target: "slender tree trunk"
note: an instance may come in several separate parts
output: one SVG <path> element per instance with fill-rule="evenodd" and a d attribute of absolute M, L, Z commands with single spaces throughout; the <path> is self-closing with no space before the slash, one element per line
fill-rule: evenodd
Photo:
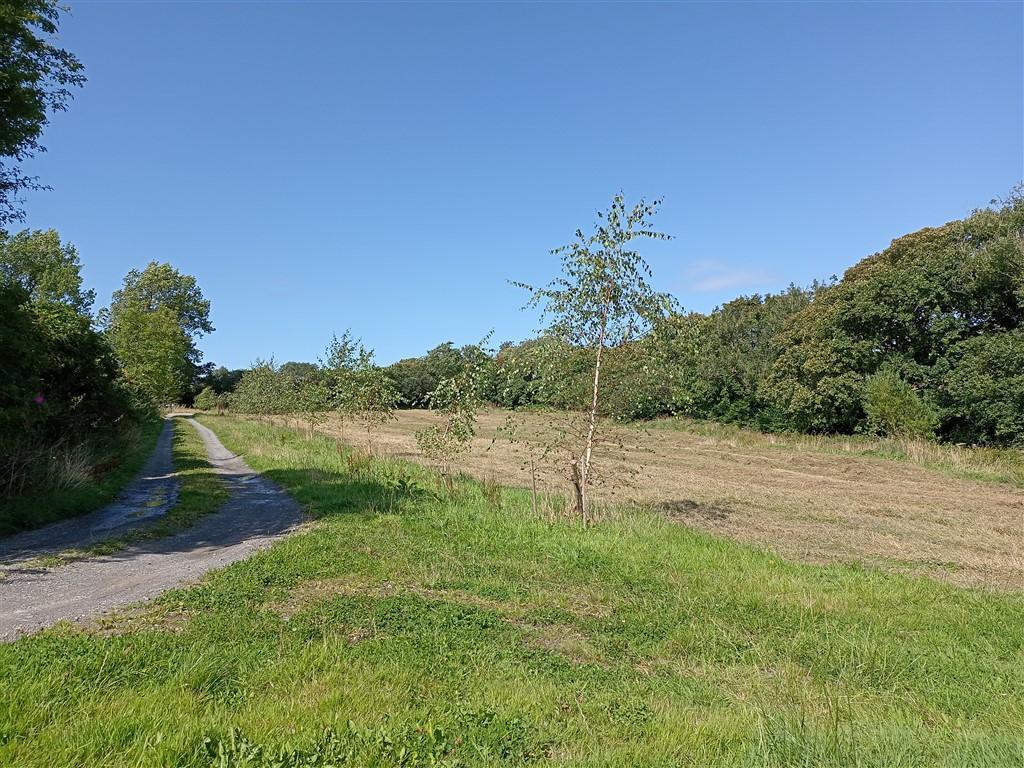
<path fill-rule="evenodd" d="M 606 304 L 602 314 L 601 327 L 596 352 L 591 405 L 584 451 L 578 466 L 578 475 L 579 487 L 577 491 L 577 499 L 582 523 L 585 527 L 588 522 L 588 508 L 587 487 L 589 483 L 598 405 L 601 360 L 605 339 L 608 308 Z"/>
<path fill-rule="evenodd" d="M 580 461 L 574 459 L 571 463 L 571 471 L 574 494 L 574 498 L 576 509 L 580 514 L 583 525 L 586 526 L 585 507 L 585 495 L 583 491 L 583 482 L 580 467 Z"/>
<path fill-rule="evenodd" d="M 532 508 L 534 517 L 536 518 L 538 514 L 537 483 L 537 478 L 535 464 L 534 460 L 531 455 L 530 461 L 532 488 Z"/>

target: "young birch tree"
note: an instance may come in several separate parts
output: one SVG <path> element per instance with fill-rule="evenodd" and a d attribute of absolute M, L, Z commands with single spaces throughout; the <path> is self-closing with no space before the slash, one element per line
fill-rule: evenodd
<path fill-rule="evenodd" d="M 553 249 L 552 254 L 561 256 L 562 274 L 543 288 L 520 282 L 513 283 L 533 294 L 525 307 L 542 309 L 542 320 L 549 320 L 548 333 L 569 343 L 590 350 L 593 355 L 592 385 L 581 442 L 570 463 L 570 478 L 573 486 L 575 507 L 584 526 L 588 523 L 589 506 L 588 491 L 593 479 L 593 458 L 601 398 L 601 356 L 606 350 L 626 344 L 645 334 L 657 319 L 666 315 L 672 308 L 671 297 L 654 291 L 647 281 L 651 274 L 648 264 L 629 244 L 638 239 L 666 240 L 670 237 L 653 229 L 651 220 L 657 212 L 661 200 L 648 203 L 642 200 L 629 209 L 621 192 L 614 197 L 608 212 L 598 212 L 599 219 L 590 235 L 577 229 L 575 242 Z"/>
<path fill-rule="evenodd" d="M 396 418 L 394 412 L 401 399 L 401 395 L 383 370 L 372 362 L 372 351 L 356 373 L 355 387 L 352 399 L 353 409 L 356 421 L 360 423 L 366 431 L 368 452 L 374 456 L 373 434 L 375 430 Z"/>
<path fill-rule="evenodd" d="M 359 408 L 359 372 L 372 363 L 372 354 L 363 347 L 360 339 L 353 336 L 350 330 L 346 330 L 340 337 L 334 336 L 326 351 L 326 359 L 321 362 L 329 383 L 331 404 L 339 423 L 341 431 L 341 440 L 345 441 L 345 423 L 356 416 Z"/>
<path fill-rule="evenodd" d="M 231 407 L 239 413 L 255 415 L 261 421 L 266 417 L 282 413 L 287 413 L 290 402 L 290 398 L 273 358 L 266 361 L 258 359 L 242 375 L 230 399 Z"/>
<path fill-rule="evenodd" d="M 331 403 L 335 410 L 341 426 L 341 439 L 344 440 L 344 428 L 346 420 L 354 420 L 366 429 L 368 453 L 373 454 L 373 431 L 395 418 L 394 412 L 401 399 L 401 395 L 383 369 L 374 363 L 374 351 L 366 349 L 359 338 L 354 337 L 349 329 L 339 337 L 334 337 L 326 352 L 326 360 L 323 364 L 327 379 Z"/>
<path fill-rule="evenodd" d="M 452 474 L 452 464 L 461 455 L 470 451 L 476 431 L 476 412 L 481 404 L 481 380 L 484 368 L 490 357 L 483 351 L 479 356 L 468 361 L 461 371 L 441 381 L 429 397 L 429 407 L 443 416 L 441 423 L 429 426 L 416 432 L 415 438 L 420 451 L 431 461 L 439 465 L 443 482 L 449 493 L 455 489 Z M 482 351 L 490 337 L 489 333 L 478 346 Z"/>

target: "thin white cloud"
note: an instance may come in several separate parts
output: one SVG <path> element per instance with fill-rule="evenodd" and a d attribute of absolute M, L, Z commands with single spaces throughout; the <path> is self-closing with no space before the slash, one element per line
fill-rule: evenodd
<path fill-rule="evenodd" d="M 690 290 L 698 292 L 715 292 L 729 289 L 752 288 L 763 284 L 774 279 L 773 275 L 767 271 L 732 266 L 718 261 L 706 259 L 692 263 L 685 271 L 685 286 Z"/>

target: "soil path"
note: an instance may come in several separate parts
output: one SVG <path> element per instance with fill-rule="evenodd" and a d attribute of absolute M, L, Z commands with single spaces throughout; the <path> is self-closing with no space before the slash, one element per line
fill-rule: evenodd
<path fill-rule="evenodd" d="M 65 619 L 74 620 L 94 617 L 116 607 L 148 599 L 166 590 L 196 579 L 209 570 L 241 559 L 270 545 L 303 522 L 301 507 L 281 489 L 249 468 L 243 459 L 229 452 L 210 429 L 188 418 L 203 440 L 211 464 L 228 486 L 230 496 L 217 513 L 205 517 L 188 529 L 167 538 L 142 542 L 113 554 L 76 562 L 52 569 L 17 566 L 17 562 L 118 534 L 171 508 L 178 489 L 170 469 L 170 423 L 165 427 L 153 457 L 133 484 L 142 483 L 109 507 L 87 517 L 63 522 L 0 542 L 0 562 L 6 563 L 0 582 L 0 640 L 11 640 Z M 160 513 L 145 514 L 154 498 L 161 498 Z M 136 490 L 143 502 L 125 506 Z M 104 527 L 104 521 L 127 521 Z M 150 489 L 150 495 L 142 497 L 142 486 Z M 77 528 L 77 539 L 70 534 Z"/>

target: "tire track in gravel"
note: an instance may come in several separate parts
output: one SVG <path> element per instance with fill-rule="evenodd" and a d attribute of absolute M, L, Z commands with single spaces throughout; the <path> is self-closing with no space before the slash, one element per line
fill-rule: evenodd
<path fill-rule="evenodd" d="M 15 534 L 0 540 L 0 573 L 21 562 L 75 548 L 84 548 L 103 540 L 120 536 L 142 526 L 167 513 L 176 504 L 180 483 L 174 472 L 172 457 L 173 431 L 172 421 L 169 417 L 165 422 L 154 449 L 139 472 L 119 494 L 113 502 L 94 512 L 60 521 L 41 528 Z"/>
<path fill-rule="evenodd" d="M 211 465 L 228 486 L 229 498 L 216 513 L 206 516 L 191 527 L 169 537 L 134 544 L 114 554 L 73 562 L 54 569 L 18 567 L 17 563 L 50 552 L 82 546 L 123 533 L 171 509 L 178 487 L 170 466 L 171 424 L 165 425 L 157 447 L 143 471 L 117 502 L 92 515 L 67 521 L 0 541 L 0 563 L 6 564 L 0 583 L 0 640 L 9 641 L 64 620 L 78 620 L 96 617 L 114 608 L 152 598 L 168 589 L 194 581 L 210 570 L 230 564 L 268 546 L 297 528 L 305 520 L 300 505 L 275 484 L 250 469 L 243 459 L 229 452 L 210 429 L 187 417 L 203 441 Z M 150 506 L 155 498 L 163 499 L 159 506 Z"/>

